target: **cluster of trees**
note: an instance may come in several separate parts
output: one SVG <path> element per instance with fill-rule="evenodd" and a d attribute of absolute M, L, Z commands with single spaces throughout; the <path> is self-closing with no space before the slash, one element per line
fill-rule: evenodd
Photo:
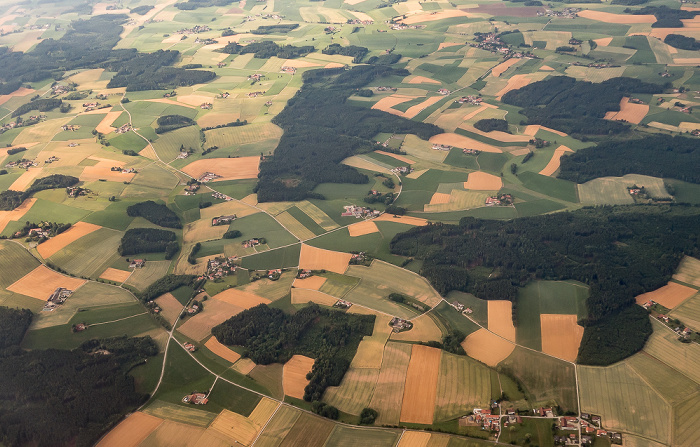
<path fill-rule="evenodd" d="M 623 96 L 628 96 L 634 93 L 646 93 L 657 94 L 663 92 L 663 86 L 625 77 L 613 78 L 600 83 L 580 81 L 564 76 L 559 76 L 536 82 L 522 88 L 508 92 L 501 98 L 504 103 L 524 108 L 519 112 L 528 118 L 526 123 L 543 125 L 576 135 L 604 135 L 628 132 L 629 126 L 620 122 L 602 119 L 608 111 L 620 111 L 619 104 Z"/>
<path fill-rule="evenodd" d="M 22 81 L 18 80 L 14 80 L 14 81 L 3 83 L 0 82 L 0 95 L 8 95 L 19 89 L 22 85 Z"/>
<path fill-rule="evenodd" d="M 242 236 L 242 233 L 238 230 L 230 230 L 226 232 L 225 232 L 223 236 L 223 239 L 234 239 Z"/>
<path fill-rule="evenodd" d="M 154 6 L 150 5 L 142 5 L 130 9 L 131 13 L 137 14 L 140 15 L 144 15 L 148 12 L 154 8 Z"/>
<path fill-rule="evenodd" d="M 259 180 L 256 190 L 260 202 L 302 200 L 309 197 L 321 197 L 312 193 L 317 184 L 326 182 L 363 184 L 368 182 L 368 177 L 351 167 L 339 163 L 349 156 L 374 150 L 376 143 L 372 138 L 378 133 L 413 133 L 426 140 L 443 131 L 437 126 L 409 120 L 376 110 L 349 105 L 345 100 L 358 89 L 378 78 L 392 75 L 405 76 L 409 73 L 405 70 L 397 70 L 387 66 L 366 65 L 347 70 L 342 68 L 313 70 L 304 73 L 304 85 L 288 103 L 284 110 L 272 121 L 284 129 L 284 133 L 273 156 L 261 163 Z"/>
<path fill-rule="evenodd" d="M 36 110 L 40 112 L 44 112 L 49 111 L 61 106 L 63 100 L 55 98 L 49 99 L 37 99 L 28 103 L 24 104 L 19 107 L 13 112 L 11 116 L 14 117 L 20 116 L 33 110 Z"/>
<path fill-rule="evenodd" d="M 484 132 L 499 131 L 504 132 L 508 132 L 508 122 L 503 119 L 492 119 L 481 119 L 474 123 L 475 128 Z"/>
<path fill-rule="evenodd" d="M 243 126 L 248 124 L 247 120 L 245 119 L 241 121 L 239 117 L 236 121 L 231 122 L 214 126 L 206 127 L 202 128 L 203 131 L 221 128 L 228 127 L 236 127 Z"/>
<path fill-rule="evenodd" d="M 142 253 L 159 253 L 172 251 L 172 245 L 179 249 L 175 233 L 171 231 L 167 230 L 148 228 L 135 228 L 127 230 L 121 239 L 120 245 L 118 249 L 119 256 L 125 256 Z"/>
<path fill-rule="evenodd" d="M 197 242 L 192 248 L 189 255 L 188 256 L 187 260 L 189 264 L 194 265 L 196 264 L 196 257 L 197 253 L 201 250 L 201 243 Z"/>
<path fill-rule="evenodd" d="M 78 183 L 79 179 L 75 177 L 61 174 L 54 174 L 35 180 L 32 185 L 24 192 L 21 191 L 7 190 L 0 193 L 0 210 L 12 210 L 19 206 L 24 200 L 30 197 L 33 193 L 48 189 L 66 188 L 74 185 Z"/>
<path fill-rule="evenodd" d="M 157 120 L 157 126 L 155 130 L 156 134 L 161 134 L 170 131 L 185 127 L 191 126 L 196 124 L 196 122 L 190 118 L 180 115 L 174 114 L 176 115 L 168 115 L 160 116 Z"/>
<path fill-rule="evenodd" d="M 274 25 L 261 25 L 256 29 L 249 31 L 253 34 L 263 35 L 270 34 L 285 34 L 299 27 L 299 24 L 278 24 Z"/>
<path fill-rule="evenodd" d="M 365 56 L 369 52 L 368 48 L 359 46 L 351 45 L 345 47 L 336 43 L 334 43 L 329 45 L 326 49 L 322 50 L 323 54 L 333 55 L 337 54 L 340 55 L 349 56 L 353 57 L 353 63 L 360 63 Z"/>
<path fill-rule="evenodd" d="M 36 223 L 32 222 L 25 222 L 25 225 L 16 233 L 17 237 L 24 237 L 29 234 L 30 230 L 40 228 L 48 233 L 48 237 L 52 237 L 67 231 L 72 225 L 69 223 L 45 222 Z M 39 241 L 37 243 L 42 243 L 46 241 L 47 237 L 34 235 L 31 240 Z"/>
<path fill-rule="evenodd" d="M 621 176 L 632 173 L 664 178 L 673 178 L 693 183 L 700 183 L 700 173 L 697 168 L 700 164 L 700 146 L 696 139 L 679 136 L 674 137 L 666 135 L 652 135 L 639 139 L 619 141 L 605 141 L 596 146 L 582 149 L 573 154 L 562 157 L 559 178 L 573 181 L 577 183 L 583 183 L 596 178 L 608 176 Z"/>
<path fill-rule="evenodd" d="M 649 1 L 647 0 L 612 0 L 611 4 L 616 5 L 635 6 L 647 3 Z"/>
<path fill-rule="evenodd" d="M 300 310 L 293 315 L 289 315 L 280 310 L 262 304 L 244 311 L 212 329 L 212 333 L 218 341 L 227 345 L 237 345 L 246 348 L 244 354 L 258 364 L 284 363 L 296 354 L 305 355 L 316 359 L 311 372 L 307 377 L 311 381 L 305 390 L 304 400 L 312 402 L 320 400 L 326 387 L 339 385 L 363 337 L 372 335 L 375 316 L 371 315 L 356 315 L 322 308 L 314 303 Z"/>
<path fill-rule="evenodd" d="M 15 147 L 17 148 L 8 149 L 7 151 L 7 155 L 12 155 L 28 150 L 24 147 Z"/>
<path fill-rule="evenodd" d="M 635 304 L 634 297 L 665 285 L 684 255 L 697 256 L 700 252 L 700 207 L 666 205 L 594 208 L 503 222 L 463 218 L 458 225 L 434 224 L 396 235 L 391 243 L 392 253 L 423 259 L 422 273 L 443 295 L 451 290 L 465 291 L 484 299 L 503 299 L 516 300 L 518 288 L 535 279 L 556 280 L 575 279 L 591 286 L 590 296 L 587 301 L 588 317 L 583 323 L 586 328 L 584 342 L 590 345 L 580 351 L 579 361 L 583 363 L 614 362 L 635 352 L 634 347 L 644 343 L 647 325 L 639 326 L 633 314 L 621 312 Z M 622 344 L 621 339 L 605 340 L 590 336 L 597 331 L 604 331 L 615 325 L 630 331 L 636 343 Z M 600 357 L 594 360 L 590 355 L 597 352 Z"/>
<path fill-rule="evenodd" d="M 670 8 L 667 6 L 664 5 L 660 6 L 648 6 L 635 10 L 628 8 L 623 11 L 626 13 L 637 15 L 653 15 L 656 17 L 657 21 L 650 26 L 658 28 L 681 28 L 684 26 L 681 19 L 692 19 L 700 12 L 696 11 L 690 11 Z"/>
<path fill-rule="evenodd" d="M 194 10 L 198 8 L 217 6 L 226 6 L 234 2 L 236 2 L 239 0 L 186 0 L 188 1 L 175 3 L 175 7 L 181 10 Z"/>
<path fill-rule="evenodd" d="M 134 217 L 142 217 L 155 224 L 163 227 L 181 229 L 182 227 L 182 223 L 176 213 L 171 210 L 165 205 L 149 200 L 132 205 L 127 208 L 127 215 Z"/>
<path fill-rule="evenodd" d="M 232 41 L 220 50 L 228 54 L 239 54 L 254 53 L 255 58 L 267 59 L 274 56 L 287 59 L 301 57 L 315 51 L 314 46 L 303 46 L 285 45 L 281 46 L 273 41 L 262 41 L 248 44 L 244 46 Z"/>
<path fill-rule="evenodd" d="M 149 302 L 164 294 L 183 286 L 192 286 L 196 290 L 200 289 L 201 284 L 195 284 L 196 276 L 192 275 L 180 275 L 168 274 L 147 287 L 142 293 L 138 295 L 140 300 L 145 303 Z"/>
<path fill-rule="evenodd" d="M 676 48 L 680 49 L 685 50 L 695 51 L 700 50 L 700 43 L 694 38 L 676 34 L 668 34 L 664 39 L 664 43 Z"/>
<path fill-rule="evenodd" d="M 135 392 L 133 377 L 127 376 L 130 369 L 158 353 L 158 347 L 150 337 L 138 338 L 128 338 L 124 337 L 100 340 L 91 340 L 72 351 L 55 349 L 24 351 L 19 345 L 33 317 L 29 310 L 0 308 L 0 372 L 3 378 L 3 390 L 0 394 L 0 437 L 5 445 L 14 447 L 28 445 L 43 447 L 60 445 L 91 446 L 107 430 L 124 415 L 144 402 L 148 396 Z"/>

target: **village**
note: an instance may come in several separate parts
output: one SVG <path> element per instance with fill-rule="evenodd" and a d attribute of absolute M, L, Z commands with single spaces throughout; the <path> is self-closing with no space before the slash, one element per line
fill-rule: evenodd
<path fill-rule="evenodd" d="M 368 207 L 359 206 L 353 205 L 347 205 L 343 207 L 345 211 L 341 213 L 341 216 L 344 217 L 367 218 L 379 216 L 381 213 L 381 211 L 372 209 Z"/>

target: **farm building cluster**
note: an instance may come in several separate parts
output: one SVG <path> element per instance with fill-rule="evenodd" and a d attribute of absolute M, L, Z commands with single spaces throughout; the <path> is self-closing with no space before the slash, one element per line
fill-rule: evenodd
<path fill-rule="evenodd" d="M 211 223 L 212 226 L 228 225 L 232 222 L 237 218 L 237 214 L 232 214 L 230 215 L 224 215 L 212 218 Z"/>
<path fill-rule="evenodd" d="M 205 279 L 214 280 L 235 273 L 237 267 L 233 262 L 238 258 L 234 256 L 232 257 L 218 257 L 208 260 L 206 274 L 198 278 L 200 279 Z"/>
<path fill-rule="evenodd" d="M 499 194 L 501 195 L 492 196 L 485 198 L 485 206 L 508 206 L 513 205 L 514 197 L 510 194 Z"/>
<path fill-rule="evenodd" d="M 145 266 L 145 262 L 147 262 L 143 259 L 134 259 L 130 261 L 129 268 L 142 268 Z"/>
<path fill-rule="evenodd" d="M 392 327 L 393 332 L 397 333 L 409 330 L 413 328 L 413 322 L 397 317 L 393 317 L 388 326 Z"/>
<path fill-rule="evenodd" d="M 214 198 L 227 201 L 232 201 L 233 199 L 229 196 L 219 192 L 213 192 L 212 195 Z"/>
<path fill-rule="evenodd" d="M 341 213 L 341 217 L 352 217 L 359 218 L 374 217 L 379 216 L 382 212 L 367 207 L 352 205 L 343 206 L 345 211 Z"/>
<path fill-rule="evenodd" d="M 182 400 L 183 403 L 188 403 L 198 405 L 206 405 L 208 402 L 207 394 L 203 393 L 195 393 L 197 392 L 184 396 Z"/>
<path fill-rule="evenodd" d="M 346 310 L 350 308 L 353 304 L 351 302 L 340 299 L 338 299 L 333 305 L 332 307 L 339 309 Z"/>
<path fill-rule="evenodd" d="M 241 243 L 244 249 L 245 248 L 249 248 L 260 245 L 264 245 L 266 242 L 265 238 L 259 237 L 255 237 L 257 238 L 252 238 L 248 240 L 246 240 Z"/>
<path fill-rule="evenodd" d="M 38 163 L 33 160 L 21 159 L 16 161 L 10 162 L 5 165 L 6 168 L 14 168 L 29 169 L 30 167 L 34 167 L 38 166 Z"/>
<path fill-rule="evenodd" d="M 58 287 L 49 297 L 42 311 L 52 311 L 61 305 L 72 295 L 73 291 L 62 287 Z"/>
<path fill-rule="evenodd" d="M 205 172 L 196 180 L 201 183 L 206 183 L 215 180 L 219 178 L 223 178 L 219 175 L 211 172 Z"/>

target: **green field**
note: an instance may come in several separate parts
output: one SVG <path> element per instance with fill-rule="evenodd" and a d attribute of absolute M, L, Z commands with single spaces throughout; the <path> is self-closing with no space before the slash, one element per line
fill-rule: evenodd
<path fill-rule="evenodd" d="M 240 387 L 227 382 L 223 380 L 217 380 L 217 381 L 209 396 L 209 402 L 206 407 L 212 406 L 210 411 L 216 411 L 226 409 L 247 417 L 255 408 L 262 398 L 260 395 L 255 394 Z"/>
<path fill-rule="evenodd" d="M 440 370 L 438 379 L 435 418 L 436 422 L 446 421 L 469 413 L 472 409 L 487 406 L 491 396 L 491 370 L 480 363 L 467 357 L 442 352 Z"/>
<path fill-rule="evenodd" d="M 340 410 L 347 413 L 355 415 L 359 415 L 363 408 L 369 407 L 380 372 L 376 369 L 368 368 L 350 368 L 345 374 L 339 387 L 329 387 L 324 394 L 324 401 L 335 406 Z"/>
<path fill-rule="evenodd" d="M 241 262 L 241 266 L 250 270 L 259 270 L 291 267 L 298 266 L 301 247 L 300 243 L 244 257 Z"/>
<path fill-rule="evenodd" d="M 19 244 L 7 241 L 0 241 L 0 286 L 4 288 L 12 284 L 38 266 L 39 262 L 25 249 Z"/>
<path fill-rule="evenodd" d="M 390 447 L 394 446 L 399 436 L 398 431 L 384 430 L 359 429 L 345 426 L 336 425 L 325 445 L 327 447 Z"/>
<path fill-rule="evenodd" d="M 191 405 L 182 403 L 182 397 L 194 391 L 207 392 L 214 385 L 215 377 L 208 372 L 187 354 L 183 347 L 176 343 L 171 343 L 168 349 L 165 370 L 161 385 L 153 398 L 174 404 L 178 407 L 191 408 Z M 203 406 L 200 409 L 214 414 L 218 413 L 213 407 Z"/>
<path fill-rule="evenodd" d="M 623 363 L 619 363 L 613 366 L 603 368 L 582 366 L 578 366 L 578 374 L 581 391 L 581 410 L 601 415 L 607 428 L 629 432 L 653 439 L 665 443 L 669 442 L 670 430 L 667 420 L 671 407 L 644 382 L 633 370 Z"/>
<path fill-rule="evenodd" d="M 158 279 L 167 274 L 169 268 L 171 263 L 170 261 L 148 261 L 143 268 L 135 269 L 134 272 L 125 283 L 125 284 L 136 288 L 140 290 L 143 290 Z"/>
<path fill-rule="evenodd" d="M 527 398 L 534 406 L 543 405 L 555 402 L 565 411 L 577 411 L 577 399 L 575 373 L 573 365 L 564 361 L 520 347 L 516 347 L 512 354 L 498 365 L 503 371 L 517 379 L 522 384 Z"/>
<path fill-rule="evenodd" d="M 522 181 L 524 186 L 533 191 L 558 199 L 574 203 L 579 203 L 577 185 L 572 182 L 533 173 L 533 172 L 526 171 L 519 174 L 518 178 Z"/>
<path fill-rule="evenodd" d="M 122 235 L 122 233 L 118 231 L 106 228 L 101 228 L 81 238 L 70 244 L 49 258 L 50 262 L 60 267 L 70 273 L 79 276 L 95 278 L 99 277 L 107 267 L 111 266 L 114 262 L 120 258 L 117 252 Z"/>
<path fill-rule="evenodd" d="M 267 214 L 263 213 L 258 213 L 247 216 L 237 219 L 229 226 L 229 230 L 238 230 L 242 232 L 241 241 L 257 237 L 263 237 L 267 240 L 266 245 L 271 249 L 280 247 L 298 242 L 298 240 L 280 225 L 274 218 Z"/>

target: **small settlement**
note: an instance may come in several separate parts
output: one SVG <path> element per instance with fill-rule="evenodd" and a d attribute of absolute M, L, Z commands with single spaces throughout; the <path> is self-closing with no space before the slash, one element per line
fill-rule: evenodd
<path fill-rule="evenodd" d="M 61 305 L 72 295 L 73 291 L 65 288 L 59 287 L 50 295 L 42 311 L 54 311 L 57 307 Z"/>

